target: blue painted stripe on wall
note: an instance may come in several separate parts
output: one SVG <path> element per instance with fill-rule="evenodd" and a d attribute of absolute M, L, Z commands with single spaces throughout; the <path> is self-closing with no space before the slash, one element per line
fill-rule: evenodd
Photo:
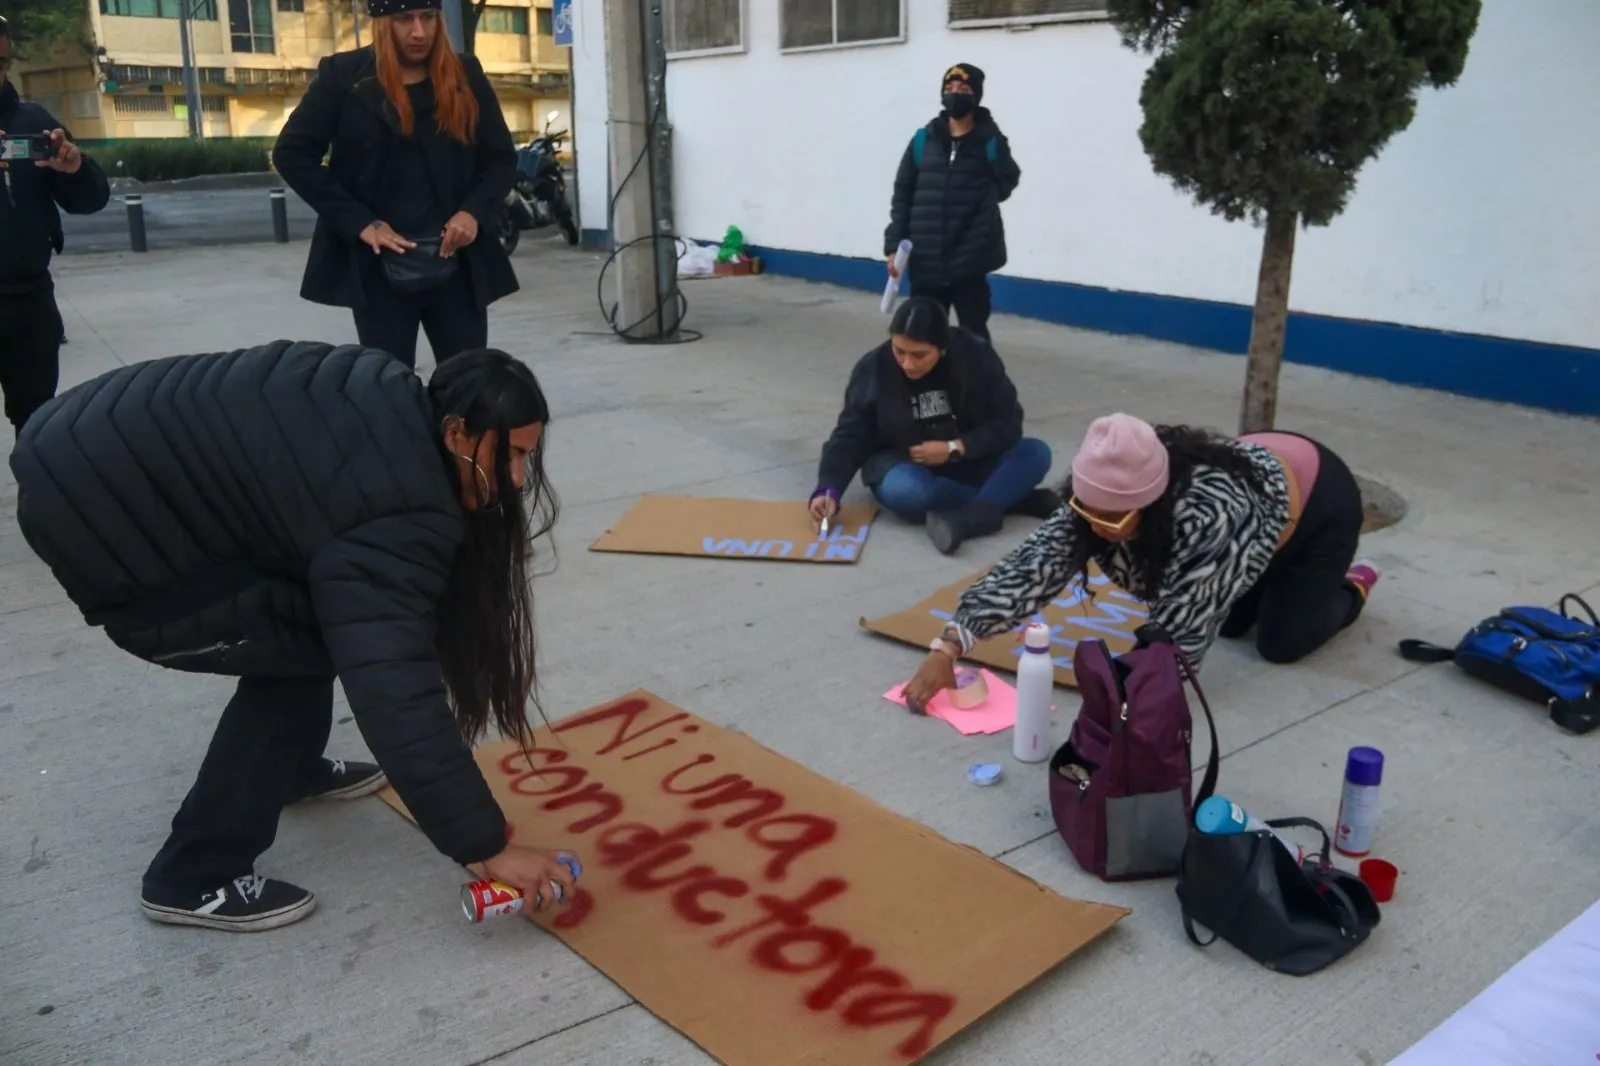
<path fill-rule="evenodd" d="M 1509 402 L 1573 414 L 1600 415 L 1600 350 L 1424 329 L 1384 323 L 1293 313 L 1286 334 L 1287 361 L 1484 399 Z M 1072 326 L 1113 333 L 1132 334 L 1236 354 L 1247 350 L 1252 311 L 1247 306 L 996 275 L 992 280 L 995 310 Z M 765 272 L 875 292 L 883 291 L 883 261 L 763 248 L 751 252 L 762 257 Z"/>

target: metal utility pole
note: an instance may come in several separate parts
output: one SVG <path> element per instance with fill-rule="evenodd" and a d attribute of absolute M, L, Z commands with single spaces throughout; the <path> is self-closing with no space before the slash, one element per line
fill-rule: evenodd
<path fill-rule="evenodd" d="M 614 193 L 613 241 L 619 250 L 616 256 L 617 296 L 616 328 L 631 339 L 671 340 L 678 332 L 680 311 L 672 203 L 671 134 L 666 105 L 666 52 L 660 0 L 606 0 L 605 30 L 610 103 L 611 170 Z"/>
<path fill-rule="evenodd" d="M 192 34 L 192 23 L 193 11 L 206 0 L 179 0 L 179 24 L 182 68 L 189 131 L 192 140 L 199 141 L 203 138 L 201 104 L 197 69 L 195 64 Z"/>
<path fill-rule="evenodd" d="M 463 7 L 472 0 L 443 0 L 443 11 L 447 31 L 457 53 L 463 53 L 469 51 L 465 34 Z"/>

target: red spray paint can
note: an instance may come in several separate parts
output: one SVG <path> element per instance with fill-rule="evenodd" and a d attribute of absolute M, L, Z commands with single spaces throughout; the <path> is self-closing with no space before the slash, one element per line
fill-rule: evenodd
<path fill-rule="evenodd" d="M 461 900 L 464 916 L 469 922 L 479 923 L 488 918 L 522 912 L 526 904 L 526 897 L 519 889 L 498 881 L 483 879 L 464 884 L 461 891 Z M 576 857 L 568 853 L 558 853 L 556 858 L 568 868 L 575 882 L 581 875 L 581 865 Z M 559 883 L 551 881 L 551 890 L 558 904 L 564 902 L 563 891 Z"/>

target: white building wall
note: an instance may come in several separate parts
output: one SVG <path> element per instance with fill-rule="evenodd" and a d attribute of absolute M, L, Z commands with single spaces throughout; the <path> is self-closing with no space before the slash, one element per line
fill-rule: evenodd
<path fill-rule="evenodd" d="M 672 61 L 667 102 L 674 127 L 677 229 L 682 235 L 714 240 L 735 223 L 756 246 L 857 257 L 879 256 L 894 171 L 911 133 L 938 111 L 939 77 L 952 62 L 973 62 L 988 73 L 985 96 L 1024 171 L 1020 188 L 1005 207 L 1012 276 L 1243 304 L 1253 302 L 1260 232 L 1213 217 L 1154 174 L 1138 140 L 1140 88 L 1147 59 L 1124 48 L 1105 22 L 1055 24 L 1024 30 L 949 30 L 943 0 L 908 0 L 906 43 L 780 55 L 777 2 L 747 0 L 746 53 Z M 1296 311 L 1584 347 L 1600 347 L 1600 67 L 1592 56 L 1600 35 L 1600 3 L 1595 0 L 1486 0 L 1465 76 L 1455 88 L 1422 93 L 1416 119 L 1364 173 L 1351 205 L 1330 227 L 1301 234 L 1291 304 Z M 608 186 L 598 165 L 605 145 L 603 0 L 576 0 L 579 139 L 585 226 L 603 228 Z"/>
<path fill-rule="evenodd" d="M 577 180 L 579 224 L 586 230 L 604 230 L 608 228 L 607 208 L 610 197 L 608 127 L 609 99 L 605 51 L 604 18 L 605 0 L 572 0 L 573 39 L 572 52 L 573 82 L 573 107 L 576 119 L 573 144 L 578 169 Z"/>

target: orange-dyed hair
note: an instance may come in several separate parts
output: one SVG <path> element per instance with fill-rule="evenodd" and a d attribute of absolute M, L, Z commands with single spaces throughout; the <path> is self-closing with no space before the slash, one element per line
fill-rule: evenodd
<path fill-rule="evenodd" d="M 427 64 L 436 99 L 436 113 L 440 129 L 453 139 L 465 144 L 472 143 L 479 114 L 478 103 L 469 83 L 464 66 L 450 47 L 448 33 L 441 20 Z M 402 75 L 401 65 L 390 16 L 373 19 L 372 38 L 378 80 L 397 113 L 401 132 L 409 137 L 414 131 L 415 119 Z"/>

